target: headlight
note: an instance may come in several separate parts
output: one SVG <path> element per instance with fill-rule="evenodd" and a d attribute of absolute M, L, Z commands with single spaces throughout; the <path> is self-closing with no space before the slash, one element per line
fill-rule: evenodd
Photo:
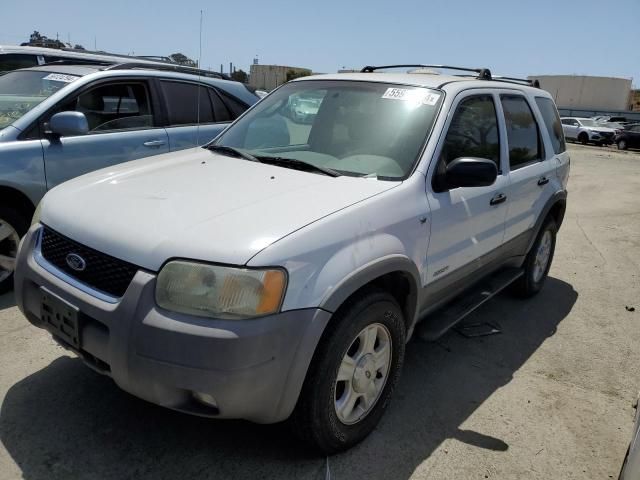
<path fill-rule="evenodd" d="M 187 314 L 224 319 L 243 319 L 261 316 L 277 312 L 280 307 L 284 295 L 286 283 L 286 276 L 284 270 L 272 269 L 246 269 L 220 266 L 184 261 L 171 261 L 164 266 L 158 276 L 156 290 L 156 301 L 159 306 L 168 310 Z"/>
<path fill-rule="evenodd" d="M 32 227 L 35 224 L 40 222 L 41 207 L 42 203 L 43 202 L 39 202 L 32 217 L 31 224 Z"/>

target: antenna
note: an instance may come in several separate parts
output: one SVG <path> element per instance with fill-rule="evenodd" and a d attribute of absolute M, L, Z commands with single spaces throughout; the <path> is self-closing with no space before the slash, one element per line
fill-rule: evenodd
<path fill-rule="evenodd" d="M 201 70 L 200 70 L 202 54 L 202 30 L 203 12 L 204 11 L 200 10 L 200 15 L 199 38 L 199 49 L 198 66 L 198 70 L 197 111 L 197 118 L 196 141 L 196 147 L 200 146 L 199 145 L 200 116 L 200 97 L 202 88 L 201 83 Z"/>

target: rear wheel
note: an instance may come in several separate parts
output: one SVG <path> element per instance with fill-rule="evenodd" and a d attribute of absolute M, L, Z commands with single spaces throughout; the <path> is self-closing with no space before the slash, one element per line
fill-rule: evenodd
<path fill-rule="evenodd" d="M 584 145 L 586 145 L 587 144 L 589 139 L 588 134 L 587 134 L 583 132 L 581 133 L 580 133 L 578 137 L 578 141 Z"/>
<path fill-rule="evenodd" d="M 543 286 L 548 274 L 552 261 L 555 249 L 557 229 L 556 222 L 552 219 L 548 219 L 543 226 L 525 260 L 524 265 L 524 273 L 517 281 L 512 284 L 511 291 L 518 296 L 523 297 L 529 297 L 539 292 Z"/>
<path fill-rule="evenodd" d="M 18 246 L 21 237 L 25 234 L 28 229 L 30 220 L 26 214 L 12 207 L 0 205 L 0 294 L 9 291 L 13 286 L 13 275 L 15 267 Z"/>
<path fill-rule="evenodd" d="M 372 289 L 356 296 L 337 312 L 317 348 L 290 423 L 294 429 L 294 433 L 313 447 L 327 454 L 347 449 L 364 439 L 377 425 L 388 404 L 399 377 L 404 357 L 405 339 L 405 327 L 401 309 L 393 297 L 382 290 Z"/>
<path fill-rule="evenodd" d="M 617 148 L 620 150 L 625 150 L 628 148 L 627 145 L 626 141 L 623 139 L 622 139 L 617 142 Z"/>

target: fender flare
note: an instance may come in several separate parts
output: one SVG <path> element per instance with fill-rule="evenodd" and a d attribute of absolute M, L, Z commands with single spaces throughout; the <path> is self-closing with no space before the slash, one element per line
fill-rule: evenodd
<path fill-rule="evenodd" d="M 362 287 L 387 274 L 394 273 L 400 273 L 404 275 L 410 285 L 406 305 L 402 305 L 406 317 L 407 333 L 407 339 L 415 322 L 420 288 L 420 275 L 414 262 L 405 255 L 395 254 L 382 257 L 363 265 L 341 280 L 323 299 L 320 304 L 320 308 L 333 313 L 352 295 Z"/>
<path fill-rule="evenodd" d="M 542 210 L 537 220 L 533 230 L 534 234 L 531 236 L 526 252 L 528 254 L 536 240 L 541 229 L 552 208 L 559 204 L 560 206 L 560 212 L 559 217 L 557 220 L 558 229 L 561 225 L 565 214 L 566 208 L 567 190 L 562 190 L 554 193 L 552 197 L 549 198 Z"/>

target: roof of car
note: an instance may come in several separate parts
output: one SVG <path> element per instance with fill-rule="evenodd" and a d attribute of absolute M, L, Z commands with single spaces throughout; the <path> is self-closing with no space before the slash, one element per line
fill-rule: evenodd
<path fill-rule="evenodd" d="M 101 65 L 83 64 L 74 65 L 64 64 L 57 65 L 55 64 L 48 64 L 46 65 L 30 67 L 21 70 L 38 71 L 67 74 L 72 75 L 82 76 L 99 71 L 102 67 Z"/>
<path fill-rule="evenodd" d="M 293 81 L 328 80 L 365 81 L 418 86 L 422 87 L 439 89 L 448 84 L 453 84 L 461 86 L 469 86 L 491 88 L 514 88 L 539 92 L 546 96 L 548 94 L 543 90 L 519 83 L 512 82 L 500 81 L 500 77 L 494 77 L 494 80 L 483 80 L 471 75 L 467 76 L 448 75 L 437 73 L 400 73 L 396 72 L 382 73 L 373 72 L 369 73 L 355 72 L 357 73 L 341 73 L 316 75 L 299 78 Z"/>

